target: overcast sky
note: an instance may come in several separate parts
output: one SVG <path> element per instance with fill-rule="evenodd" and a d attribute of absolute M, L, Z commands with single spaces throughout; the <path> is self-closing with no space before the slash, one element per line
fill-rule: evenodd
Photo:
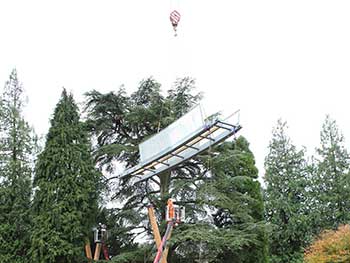
<path fill-rule="evenodd" d="M 28 121 L 33 125 L 39 134 L 45 134 L 49 126 L 49 119 L 58 100 L 63 86 L 73 93 L 78 103 L 83 100 L 82 94 L 93 89 L 103 92 L 115 90 L 123 83 L 128 92 L 133 92 L 142 79 L 152 76 L 161 83 L 164 91 L 168 89 L 177 77 L 191 76 L 196 79 L 198 90 L 204 92 L 209 114 L 212 109 L 241 109 L 242 134 L 249 140 L 262 176 L 263 162 L 271 135 L 271 129 L 281 117 L 289 123 L 289 133 L 296 145 L 305 145 L 311 153 L 318 144 L 320 128 L 326 114 L 330 114 L 338 123 L 346 138 L 350 140 L 349 104 L 350 70 L 350 1 L 295 0 L 291 1 L 213 0 L 107 0 L 92 1 L 86 0 L 32 1 L 0 0 L 0 85 L 5 82 L 12 68 L 16 67 L 29 99 L 26 111 Z M 168 14 L 174 9 L 178 10 L 182 16 L 178 29 L 178 36 L 174 37 Z"/>

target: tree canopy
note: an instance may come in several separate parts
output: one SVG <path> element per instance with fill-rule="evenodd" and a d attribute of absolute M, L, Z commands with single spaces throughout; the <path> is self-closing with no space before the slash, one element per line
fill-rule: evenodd
<path fill-rule="evenodd" d="M 54 111 L 43 151 L 39 154 L 36 135 L 25 119 L 23 87 L 18 79 L 17 71 L 13 69 L 0 97 L 0 262 L 11 263 L 37 262 L 42 263 L 63 263 L 88 261 L 84 253 L 84 244 L 92 240 L 92 227 L 100 223 L 106 224 L 109 234 L 107 243 L 113 263 L 138 263 L 151 262 L 156 252 L 147 213 L 147 205 L 153 205 L 161 234 L 166 230 L 165 209 L 168 198 L 172 198 L 176 204 L 186 207 L 186 222 L 175 227 L 168 242 L 169 250 L 167 263 L 190 263 L 194 262 L 219 263 L 278 263 L 349 262 L 349 252 L 350 168 L 350 158 L 344 137 L 335 121 L 327 115 L 322 127 L 320 144 L 316 149 L 316 154 L 308 157 L 305 147 L 298 148 L 287 135 L 287 123 L 279 120 L 273 130 L 266 157 L 263 190 L 260 184 L 254 156 L 247 140 L 242 136 L 228 140 L 182 163 L 175 168 L 142 182 L 137 183 L 130 177 L 120 178 L 119 174 L 125 169 L 135 166 L 140 161 L 139 144 L 169 125 L 193 108 L 201 100 L 201 93 L 196 92 L 194 79 L 187 77 L 176 80 L 170 90 L 162 91 L 161 84 L 151 77 L 141 81 L 134 92 L 128 94 L 123 87 L 105 94 L 95 90 L 86 93 L 84 122 L 72 95 L 64 89 Z"/>
<path fill-rule="evenodd" d="M 91 232 L 91 228 L 95 223 L 99 193 L 99 179 L 100 175 L 95 168 L 91 153 L 91 148 L 88 136 L 83 124 L 79 120 L 78 108 L 70 94 L 63 90 L 61 98 L 55 109 L 44 150 L 39 156 L 35 169 L 34 185 L 35 189 L 33 204 L 33 222 L 31 238 L 31 258 L 33 262 L 44 263 L 56 262 L 54 263 L 84 262 L 84 242 Z"/>
<path fill-rule="evenodd" d="M 118 226 L 123 226 L 125 236 L 129 238 L 129 244 L 134 242 L 136 238 L 145 233 L 146 237 L 150 238 L 150 230 L 146 212 L 146 206 L 153 204 L 159 217 L 157 221 L 162 222 L 166 216 L 164 212 L 167 199 L 171 197 L 179 204 L 186 207 L 186 224 L 174 230 L 169 257 L 169 262 L 192 262 L 200 258 L 214 262 L 219 257 L 242 255 L 241 262 L 266 262 L 266 239 L 263 223 L 263 206 L 260 190 L 260 185 L 256 180 L 258 171 L 254 165 L 254 157 L 248 148 L 248 144 L 243 138 L 236 144 L 229 144 L 186 162 L 179 166 L 171 172 L 167 172 L 147 181 L 136 185 L 125 179 L 120 179 L 114 173 L 115 161 L 123 162 L 126 168 L 136 165 L 139 160 L 138 144 L 174 121 L 188 111 L 201 98 L 201 94 L 193 94 L 195 82 L 189 78 L 180 79 L 175 82 L 173 88 L 163 95 L 160 89 L 160 84 L 151 78 L 142 81 L 136 91 L 129 96 L 122 87 L 118 91 L 105 94 L 94 91 L 87 93 L 87 108 L 88 115 L 87 124 L 96 138 L 95 156 L 97 164 L 111 173 L 109 182 L 114 182 L 114 186 L 111 190 L 114 198 L 123 204 L 119 211 L 115 211 L 115 220 L 119 222 Z M 243 246 L 258 253 L 252 261 L 244 261 L 242 254 Z M 219 218 L 225 216 L 242 217 L 227 227 L 221 223 Z M 210 188 L 212 198 L 218 203 L 212 203 L 211 198 L 200 193 L 208 192 Z M 227 190 L 226 194 L 220 192 L 220 186 L 225 186 Z M 220 158 L 212 158 L 213 152 L 218 152 Z M 221 197 L 229 203 L 220 203 Z M 243 212 L 242 201 L 247 210 Z M 130 231 L 130 226 L 139 231 Z M 214 219 L 217 224 L 216 228 L 212 223 Z M 235 188 L 229 185 L 235 181 Z M 212 211 L 215 215 L 208 214 L 208 210 Z M 213 248 L 205 252 L 205 247 Z M 213 166 L 215 160 L 216 163 L 215 173 Z M 129 256 L 131 251 L 126 250 Z"/>
<path fill-rule="evenodd" d="M 29 235 L 31 223 L 30 212 L 30 208 L 32 189 L 31 181 L 34 158 L 36 151 L 36 137 L 33 131 L 23 116 L 23 109 L 24 103 L 23 88 L 18 78 L 16 68 L 11 73 L 8 81 L 6 82 L 0 103 L 0 261 L 5 263 L 10 262 L 26 262 L 26 257 L 30 246 Z"/>
<path fill-rule="evenodd" d="M 260 184 L 257 180 L 258 174 L 254 158 L 247 141 L 244 137 L 239 137 L 236 141 L 225 143 L 216 147 L 203 158 L 209 174 L 196 193 L 196 197 L 205 209 L 206 213 L 192 224 L 184 224 L 179 231 L 175 230 L 174 241 L 176 249 L 180 251 L 177 262 L 192 262 L 195 258 L 200 262 L 207 260 L 211 262 L 232 262 L 233 258 L 237 262 L 268 262 L 268 247 L 264 218 L 264 208 Z"/>
<path fill-rule="evenodd" d="M 316 165 L 316 170 L 314 178 L 313 176 L 314 188 L 314 198 L 318 201 L 315 205 L 317 209 L 319 222 L 318 220 L 318 229 L 336 229 L 339 225 L 348 223 L 350 220 L 349 209 L 350 211 L 350 176 L 349 171 L 350 157 L 345 145 L 345 140 L 334 120 L 327 116 L 322 126 L 320 147 L 317 148 Z"/>
<path fill-rule="evenodd" d="M 273 131 L 272 138 L 269 145 L 269 152 L 265 160 L 265 181 L 266 185 L 265 198 L 266 219 L 272 225 L 273 229 L 270 239 L 270 250 L 272 262 L 281 263 L 298 262 L 302 261 L 303 250 L 310 240 L 311 230 L 309 226 L 310 222 L 309 209 L 309 196 L 308 189 L 310 185 L 308 174 L 308 165 L 305 158 L 305 154 L 304 150 L 298 150 L 286 133 L 287 125 L 284 121 L 279 120 L 276 127 Z"/>

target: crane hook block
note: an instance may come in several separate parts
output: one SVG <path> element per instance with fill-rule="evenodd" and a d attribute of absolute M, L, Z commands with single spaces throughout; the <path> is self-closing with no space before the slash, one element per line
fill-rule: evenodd
<path fill-rule="evenodd" d="M 177 36 L 177 27 L 179 22 L 181 18 L 181 16 L 179 12 L 175 10 L 170 13 L 170 20 L 172 25 L 175 32 L 175 36 Z"/>

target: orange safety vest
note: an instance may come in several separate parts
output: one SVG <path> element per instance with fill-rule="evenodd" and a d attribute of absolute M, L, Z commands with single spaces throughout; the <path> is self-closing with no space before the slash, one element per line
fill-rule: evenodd
<path fill-rule="evenodd" d="M 175 213 L 174 209 L 175 211 L 172 200 L 170 198 L 167 203 L 169 213 L 168 211 L 169 214 L 168 215 L 169 220 L 170 219 L 174 219 L 175 215 Z"/>

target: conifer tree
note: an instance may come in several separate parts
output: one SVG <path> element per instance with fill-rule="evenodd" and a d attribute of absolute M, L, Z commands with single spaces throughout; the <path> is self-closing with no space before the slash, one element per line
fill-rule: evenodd
<path fill-rule="evenodd" d="M 187 78 L 181 79 L 176 82 L 166 97 L 161 94 L 159 83 L 151 77 L 140 82 L 138 89 L 129 96 L 122 87 L 116 92 L 112 92 L 105 94 L 95 91 L 87 92 L 87 104 L 88 118 L 87 122 L 91 130 L 96 137 L 95 159 L 100 168 L 112 173 L 108 176 L 113 178 L 115 183 L 113 199 L 123 202 L 123 207 L 119 212 L 117 216 L 124 224 L 133 226 L 124 228 L 128 232 L 121 233 L 129 238 L 128 246 L 134 241 L 138 234 L 150 231 L 147 214 L 147 207 L 150 203 L 154 204 L 161 220 L 165 218 L 165 207 L 167 199 L 171 196 L 175 197 L 179 191 L 177 187 L 174 191 L 173 182 L 179 177 L 178 181 L 185 181 L 181 175 L 181 169 L 173 172 L 172 177 L 168 171 L 148 182 L 143 182 L 136 185 L 132 183 L 130 179 L 120 180 L 114 170 L 116 160 L 128 167 L 138 164 L 139 158 L 138 145 L 152 135 L 167 126 L 192 107 L 200 98 L 200 94 L 191 95 L 194 87 L 194 80 Z M 180 192 L 186 196 L 190 196 L 194 189 L 182 188 Z M 197 175 L 193 170 L 187 180 L 191 180 Z M 190 215 L 194 204 L 191 208 L 187 207 Z M 130 231 L 133 227 L 136 231 Z M 195 165 L 191 165 L 194 170 Z"/>
<path fill-rule="evenodd" d="M 30 243 L 29 241 L 30 213 L 31 181 L 33 162 L 33 157 L 36 149 L 35 136 L 32 130 L 23 117 L 22 110 L 24 105 L 23 92 L 22 86 L 18 79 L 15 68 L 11 73 L 9 79 L 6 83 L 0 103 L 0 262 L 8 263 L 25 262 Z"/>
<path fill-rule="evenodd" d="M 242 246 L 237 246 L 232 251 L 220 254 L 222 258 L 220 262 L 232 262 L 233 259 L 238 262 L 247 263 L 264 263 L 269 262 L 268 257 L 268 247 L 267 236 L 264 217 L 264 206 L 260 183 L 257 181 L 258 177 L 258 170 L 255 165 L 254 154 L 250 151 L 248 142 L 244 137 L 240 137 L 233 143 L 228 143 L 221 146 L 222 150 L 216 161 L 217 166 L 214 166 L 212 170 L 216 175 L 217 189 L 220 194 L 216 197 L 218 210 L 214 215 L 214 222 L 217 227 L 224 229 L 223 235 L 226 229 L 237 232 L 241 231 L 245 237 L 245 244 Z M 221 199 L 223 193 L 225 198 Z M 230 254 L 231 260 L 227 258 Z M 229 202 L 224 201 L 226 198 Z"/>
<path fill-rule="evenodd" d="M 319 230 L 328 229 L 336 229 L 339 225 L 349 223 L 350 221 L 350 182 L 349 165 L 350 157 L 348 152 L 345 147 L 345 142 L 344 137 L 341 133 L 335 121 L 328 116 L 327 116 L 322 127 L 321 136 L 321 146 L 317 149 L 316 174 L 314 181 L 314 197 L 316 201 L 315 204 L 317 206 L 319 222 L 318 221 Z"/>
<path fill-rule="evenodd" d="M 307 169 L 308 169 L 304 154 L 304 150 L 297 150 L 286 133 L 286 123 L 279 120 L 277 126 L 273 131 L 272 138 L 269 145 L 269 152 L 265 160 L 265 168 L 266 172 L 264 177 L 266 186 L 265 195 L 266 220 L 274 226 L 270 240 L 270 245 L 271 261 L 279 263 L 302 262 L 303 248 L 309 243 L 310 235 L 309 196 L 307 188 L 310 188 Z"/>
<path fill-rule="evenodd" d="M 207 210 L 212 211 L 210 215 L 204 214 L 202 220 L 195 225 L 185 224 L 181 227 L 181 231 L 175 229 L 173 238 L 178 250 L 182 251 L 183 258 L 178 258 L 176 262 L 206 262 L 264 263 L 268 262 L 268 244 L 264 218 L 264 208 L 260 184 L 257 180 L 258 174 L 253 155 L 245 138 L 241 136 L 234 142 L 227 142 L 214 148 L 204 157 L 206 166 L 211 175 L 203 181 L 200 190 L 195 193 L 199 202 L 205 203 Z"/>
<path fill-rule="evenodd" d="M 39 263 L 57 263 L 84 262 L 84 241 L 91 231 L 97 209 L 99 183 L 99 174 L 96 170 L 91 156 L 90 142 L 83 124 L 79 120 L 78 109 L 71 94 L 70 96 L 64 89 L 62 95 L 55 109 L 50 128 L 48 133 L 44 150 L 39 156 L 35 169 L 35 176 L 34 180 L 35 192 L 33 204 L 33 229 L 31 237 L 31 261 Z"/>
<path fill-rule="evenodd" d="M 218 149 L 217 153 L 224 152 L 216 159 L 216 166 L 217 180 L 213 180 L 211 173 L 212 166 L 207 165 L 209 158 L 205 155 L 198 157 L 179 166 L 170 173 L 166 172 L 146 182 L 142 182 L 136 185 L 126 179 L 118 179 L 118 173 L 113 172 L 114 160 L 124 163 L 126 167 L 131 167 L 137 164 L 139 160 L 138 146 L 141 142 L 176 120 L 189 110 L 200 98 L 200 94 L 193 95 L 194 81 L 189 78 L 180 79 L 175 82 L 173 89 L 169 90 L 167 96 L 162 96 L 160 92 L 160 84 L 153 79 L 149 78 L 141 82 L 136 92 L 128 96 L 123 89 L 105 94 L 94 91 L 87 94 L 88 123 L 96 138 L 97 143 L 95 153 L 97 163 L 111 173 L 117 187 L 113 189 L 114 193 L 114 199 L 122 201 L 124 207 L 114 210 L 112 217 L 114 222 L 118 222 L 118 237 L 112 242 L 125 252 L 113 258 L 117 262 L 126 262 L 125 257 L 130 258 L 139 263 L 134 241 L 139 233 L 150 233 L 146 206 L 152 203 L 157 211 L 159 222 L 164 222 L 164 215 L 166 200 L 171 197 L 175 199 L 178 204 L 186 207 L 186 219 L 188 223 L 176 228 L 169 243 L 171 246 L 167 262 L 194 262 L 204 260 L 211 262 L 220 262 L 225 259 L 230 260 L 234 257 L 240 256 L 239 262 L 266 262 L 266 239 L 263 220 L 263 207 L 259 184 L 256 180 L 257 170 L 254 164 L 254 157 L 248 148 L 248 144 L 244 139 L 240 139 L 238 144 L 230 144 Z M 220 224 L 220 217 L 241 215 L 239 224 Z M 206 190 L 211 191 L 211 196 L 219 195 L 215 203 L 211 203 L 205 196 Z M 222 209 L 218 214 L 212 217 L 208 212 L 208 204 L 212 211 Z M 202 189 L 208 180 L 212 183 L 210 189 Z M 233 193 L 230 184 L 233 180 L 236 184 L 234 189 L 239 192 Z M 225 203 L 219 203 L 222 196 L 229 202 Z M 247 210 L 243 212 L 243 201 L 247 203 Z M 251 253 L 256 253 L 256 257 L 248 261 Z M 226 188 L 225 194 L 221 193 L 223 184 Z M 213 225 L 213 218 L 217 219 L 218 225 Z M 224 209 L 230 209 L 228 214 Z M 201 198 L 199 192 L 204 193 Z M 235 169 L 234 173 L 229 169 Z"/>

